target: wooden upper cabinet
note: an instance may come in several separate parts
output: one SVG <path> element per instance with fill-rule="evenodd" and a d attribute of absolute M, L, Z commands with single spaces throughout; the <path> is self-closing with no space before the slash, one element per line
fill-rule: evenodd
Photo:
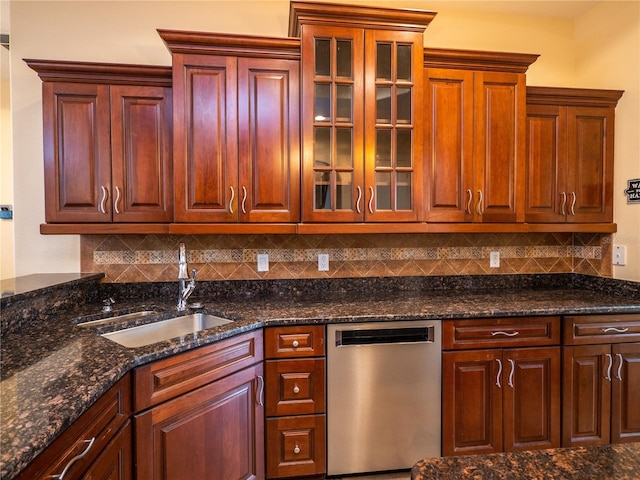
<path fill-rule="evenodd" d="M 616 104 L 623 92 L 610 90 L 573 89 L 545 87 L 527 87 L 527 164 L 525 221 L 532 222 L 608 223 L 613 221 L 613 189 L 614 113 Z"/>
<path fill-rule="evenodd" d="M 43 108 L 46 222 L 55 223 L 122 222 L 170 222 L 173 218 L 173 209 L 171 145 L 171 68 L 131 65 L 66 62 L 43 60 L 25 60 L 30 67 L 37 71 L 43 82 Z"/>
<path fill-rule="evenodd" d="M 425 114 L 426 119 L 425 142 L 425 219 L 429 222 L 521 222 L 524 218 L 524 162 L 525 152 L 522 137 L 525 127 L 525 72 L 538 55 L 496 53 L 455 50 L 425 49 L 424 55 L 425 75 Z"/>
<path fill-rule="evenodd" d="M 300 48 L 298 40 L 160 30 L 159 34 L 172 52 L 174 91 L 174 129 L 175 215 L 177 222 L 263 222 L 296 223 L 300 219 L 299 196 L 300 189 L 299 170 L 299 67 Z"/>
<path fill-rule="evenodd" d="M 303 148 L 302 171 L 303 182 L 302 201 L 302 221 L 307 222 L 414 222 L 422 219 L 422 146 L 423 32 L 436 14 L 430 12 L 298 2 L 291 2 L 289 35 L 302 37 L 302 142 Z"/>

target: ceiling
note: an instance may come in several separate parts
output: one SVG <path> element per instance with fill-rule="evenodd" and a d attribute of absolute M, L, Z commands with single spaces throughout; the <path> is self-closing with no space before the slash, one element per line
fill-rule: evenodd
<path fill-rule="evenodd" d="M 440 1 L 436 0 L 432 2 L 425 2 L 433 10 L 438 10 L 430 5 L 436 6 L 439 4 L 447 8 L 494 12 L 508 14 L 513 14 L 543 16 L 562 18 L 572 20 L 577 18 L 592 8 L 599 3 L 612 0 L 589 1 L 583 0 L 563 0 L 559 1 L 545 0 L 500 0 L 496 1 L 472 0 L 456 0 Z M 640 0 L 626 0 L 629 1 L 640 1 Z"/>

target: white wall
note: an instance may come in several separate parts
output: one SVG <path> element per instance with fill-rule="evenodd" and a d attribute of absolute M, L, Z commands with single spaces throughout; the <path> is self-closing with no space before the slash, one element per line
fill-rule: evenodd
<path fill-rule="evenodd" d="M 13 205 L 13 165 L 11 151 L 11 120 L 10 97 L 10 52 L 5 48 L 0 46 L 0 205 Z M 0 220 L 0 280 L 14 277 L 14 220 Z M 0 4 L 0 33 L 9 34 L 9 20 L 10 16 L 9 3 L 3 0 Z"/>
<path fill-rule="evenodd" d="M 170 65 L 170 56 L 156 32 L 156 28 L 178 29 L 277 36 L 287 36 L 289 0 L 259 1 L 212 1 L 203 2 L 169 1 L 109 1 L 101 2 L 29 1 L 11 1 L 12 58 L 11 63 L 13 127 L 16 257 L 16 276 L 37 272 L 75 271 L 79 269 L 79 240 L 77 236 L 40 236 L 38 225 L 44 221 L 42 150 L 41 83 L 36 74 L 22 62 L 21 58 L 37 58 Z M 542 54 L 528 72 L 528 83 L 537 85 L 588 86 L 579 84 L 576 72 L 576 48 L 574 42 L 574 22 L 546 17 L 484 13 L 450 8 L 451 2 L 390 0 L 383 3 L 389 6 L 428 9 L 439 13 L 426 31 L 425 46 L 504 51 Z M 604 2 L 601 8 L 608 15 L 612 16 L 610 2 Z M 620 88 L 613 78 L 600 87 Z M 622 117 L 618 125 L 634 120 Z M 634 173 L 621 171 L 621 175 L 631 177 Z M 638 129 L 637 117 L 635 123 L 626 127 Z M 350 1 L 361 5 L 367 0 Z M 635 21 L 636 29 L 639 21 L 636 15 Z M 623 152 L 627 145 L 619 145 Z"/>

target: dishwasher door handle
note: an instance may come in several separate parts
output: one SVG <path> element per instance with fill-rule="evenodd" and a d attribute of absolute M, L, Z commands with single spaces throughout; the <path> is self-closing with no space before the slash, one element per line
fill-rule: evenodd
<path fill-rule="evenodd" d="M 368 329 L 354 329 L 336 330 L 335 343 L 336 347 L 354 346 L 378 344 L 391 344 L 430 343 L 434 343 L 434 326 L 424 326 L 420 327 L 392 328 Z"/>

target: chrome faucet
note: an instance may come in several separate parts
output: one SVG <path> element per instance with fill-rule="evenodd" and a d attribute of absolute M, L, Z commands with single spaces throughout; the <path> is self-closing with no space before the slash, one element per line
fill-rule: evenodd
<path fill-rule="evenodd" d="M 178 303 L 177 307 L 178 311 L 186 311 L 188 306 L 187 300 L 196 288 L 196 276 L 197 272 L 195 268 L 192 271 L 192 278 L 189 278 L 188 272 L 188 268 L 185 243 L 181 242 L 179 245 L 178 266 L 179 267 L 178 280 L 179 284 Z"/>

